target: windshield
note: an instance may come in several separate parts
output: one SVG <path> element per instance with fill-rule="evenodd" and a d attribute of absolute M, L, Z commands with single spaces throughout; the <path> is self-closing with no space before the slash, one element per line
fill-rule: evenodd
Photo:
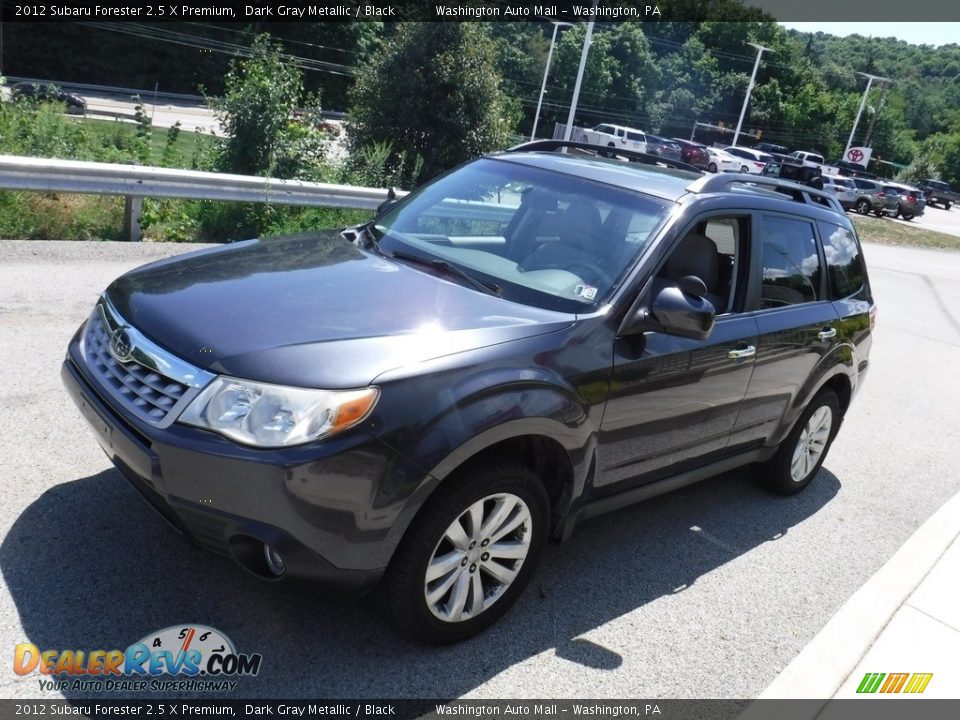
<path fill-rule="evenodd" d="M 417 255 L 449 262 L 477 279 L 495 285 L 505 299 L 568 312 L 582 312 L 607 297 L 646 248 L 669 213 L 669 202 L 576 177 L 506 161 L 483 159 L 460 168 L 422 188 L 376 221 L 372 229 L 384 254 Z"/>

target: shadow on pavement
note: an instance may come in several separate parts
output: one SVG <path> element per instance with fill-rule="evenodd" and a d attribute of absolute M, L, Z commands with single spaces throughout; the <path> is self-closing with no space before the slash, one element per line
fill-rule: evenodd
<path fill-rule="evenodd" d="M 310 587 L 262 583 L 225 559 L 194 549 L 152 512 L 114 469 L 99 474 L 52 487 L 21 513 L 0 547 L 0 566 L 28 637 L 20 639 L 44 649 L 121 649 L 154 631 L 177 624 L 206 624 L 226 633 L 242 653 L 260 652 L 264 660 L 258 677 L 241 679 L 234 697 L 301 698 L 457 698 L 511 666 L 546 650 L 587 668 L 614 670 L 624 661 L 617 653 L 579 636 L 663 596 L 690 588 L 703 575 L 766 542 L 777 539 L 829 502 L 841 488 L 838 479 L 825 469 L 800 496 L 776 498 L 761 490 L 743 469 L 614 513 L 580 527 L 566 545 L 547 548 L 536 576 L 516 607 L 485 634 L 459 645 L 437 649 L 410 645 L 394 634 L 370 598 L 353 601 L 330 597 Z M 66 691 L 69 699 L 92 699 L 92 693 Z M 35 673 L 19 682 L 36 683 L 41 676 Z"/>

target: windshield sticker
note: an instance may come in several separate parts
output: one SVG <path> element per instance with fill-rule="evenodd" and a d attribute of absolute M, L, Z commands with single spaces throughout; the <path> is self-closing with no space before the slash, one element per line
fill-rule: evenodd
<path fill-rule="evenodd" d="M 592 300 L 596 297 L 597 291 L 597 287 L 579 284 L 574 287 L 574 294 L 580 297 L 582 297 L 588 300 Z"/>

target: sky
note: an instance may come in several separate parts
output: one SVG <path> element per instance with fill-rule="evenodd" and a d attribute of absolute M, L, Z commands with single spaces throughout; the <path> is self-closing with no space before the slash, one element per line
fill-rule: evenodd
<path fill-rule="evenodd" d="M 803 32 L 822 32 L 840 36 L 855 34 L 876 37 L 894 37 L 916 45 L 924 44 L 936 46 L 953 43 L 960 44 L 960 23 L 951 22 L 781 22 L 783 26 Z M 946 0 L 951 2 L 956 0 Z"/>

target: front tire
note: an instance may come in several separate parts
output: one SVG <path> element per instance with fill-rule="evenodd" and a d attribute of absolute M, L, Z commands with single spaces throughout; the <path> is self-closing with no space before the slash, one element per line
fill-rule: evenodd
<path fill-rule="evenodd" d="M 871 205 L 869 201 L 861 198 L 857 201 L 855 206 L 856 212 L 862 215 L 868 215 L 871 210 Z"/>
<path fill-rule="evenodd" d="M 406 535 L 388 569 L 383 590 L 386 607 L 399 631 L 416 641 L 436 645 L 455 643 L 477 634 L 498 620 L 514 603 L 530 580 L 547 539 L 550 512 L 548 495 L 537 474 L 519 462 L 503 461 L 465 469 L 449 480 L 425 506 Z"/>
<path fill-rule="evenodd" d="M 808 486 L 819 470 L 826 457 L 840 424 L 839 401 L 835 392 L 825 388 L 813 399 L 772 458 L 760 466 L 763 484 L 773 493 L 788 496 L 796 494 Z"/>

